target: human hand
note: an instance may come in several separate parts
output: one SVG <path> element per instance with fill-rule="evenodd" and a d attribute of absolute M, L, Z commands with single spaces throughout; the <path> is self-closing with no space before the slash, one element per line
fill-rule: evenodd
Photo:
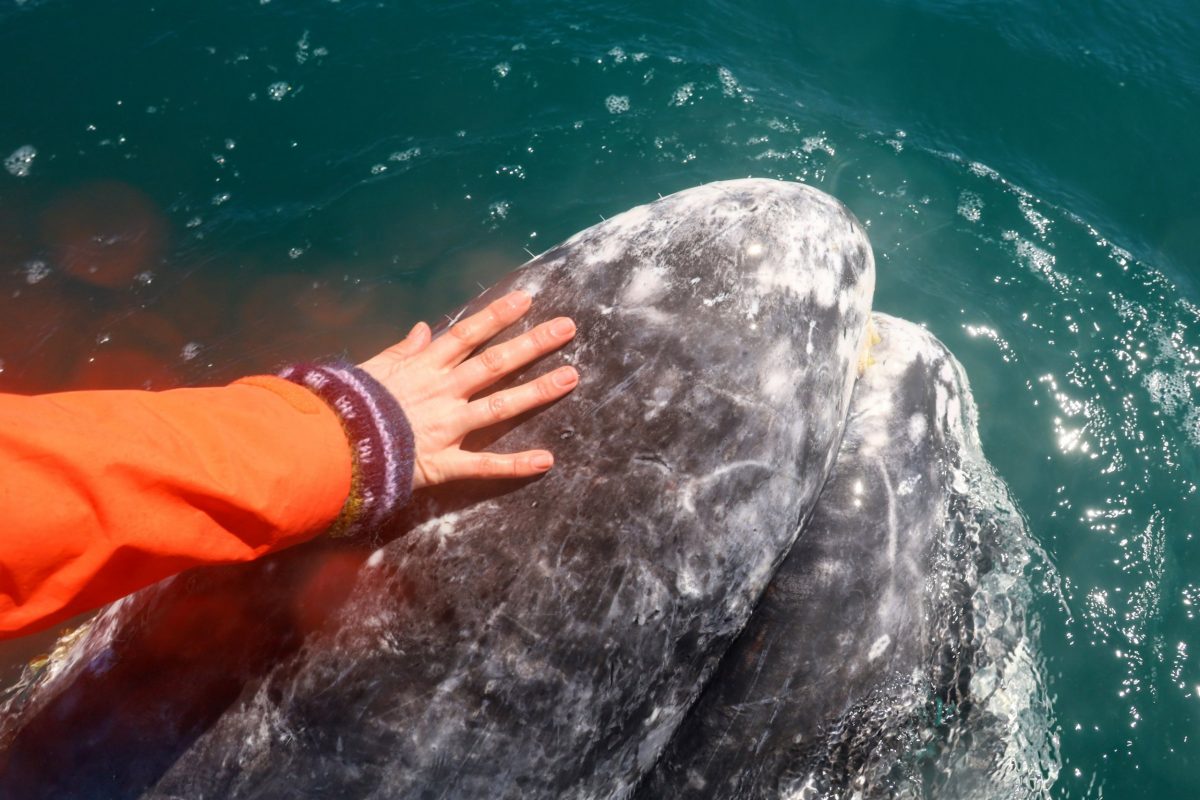
<path fill-rule="evenodd" d="M 404 340 L 359 365 L 397 398 L 413 431 L 415 448 L 414 489 L 459 479 L 528 477 L 547 471 L 553 464 L 553 454 L 542 449 L 509 454 L 475 453 L 460 449 L 466 435 L 561 398 L 576 386 L 580 377 L 574 368 L 566 365 L 526 383 L 474 400 L 470 398 L 521 367 L 563 346 L 575 335 L 575 324 L 564 316 L 541 324 L 524 334 L 468 358 L 476 348 L 520 319 L 530 308 L 531 296 L 518 290 L 496 300 L 481 311 L 454 324 L 434 342 L 428 324 L 418 323 Z"/>

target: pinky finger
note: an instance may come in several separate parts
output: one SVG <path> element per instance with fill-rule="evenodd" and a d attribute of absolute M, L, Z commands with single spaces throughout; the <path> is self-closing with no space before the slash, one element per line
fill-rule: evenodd
<path fill-rule="evenodd" d="M 478 453 L 460 451 L 451 458 L 447 458 L 440 473 L 444 481 L 464 479 L 511 479 L 531 477 L 542 474 L 550 469 L 554 462 L 553 455 L 545 450 L 534 450 L 510 454 Z"/>

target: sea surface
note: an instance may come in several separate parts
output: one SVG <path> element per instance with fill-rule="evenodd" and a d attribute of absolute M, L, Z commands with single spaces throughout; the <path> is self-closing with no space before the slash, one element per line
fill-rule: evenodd
<path fill-rule="evenodd" d="M 156 388 L 218 382 L 294 359 L 341 353 L 361 360 L 401 336 L 418 319 L 435 319 L 535 253 L 602 218 L 702 181 L 754 176 L 806 182 L 840 197 L 867 226 L 879 263 L 875 308 L 927 325 L 964 363 L 976 396 L 983 448 L 1020 509 L 1030 538 L 1015 596 L 1027 610 L 1023 697 L 1004 745 L 1025 797 L 1116 798 L 1200 797 L 1200 547 L 1197 490 L 1200 468 L 1200 7 L 1193 2 L 926 0 L 571 2 L 385 2 L 254 0 L 172 3 L 0 0 L 0 391 L 116 386 Z M 51 641 L 43 636 L 4 645 L 2 680 Z"/>

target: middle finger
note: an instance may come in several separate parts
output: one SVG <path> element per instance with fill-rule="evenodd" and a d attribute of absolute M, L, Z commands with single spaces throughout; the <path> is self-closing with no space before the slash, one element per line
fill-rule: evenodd
<path fill-rule="evenodd" d="M 436 363 L 448 366 L 456 365 L 476 348 L 518 320 L 530 309 L 531 297 L 527 292 L 514 291 L 492 302 L 480 311 L 455 323 L 429 345 L 424 354 Z"/>
<path fill-rule="evenodd" d="M 454 433 L 460 436 L 512 418 L 531 410 L 550 403 L 567 394 L 578 384 L 579 376 L 574 367 L 559 368 L 532 381 L 471 402 L 466 407 L 465 413 L 459 415 Z"/>

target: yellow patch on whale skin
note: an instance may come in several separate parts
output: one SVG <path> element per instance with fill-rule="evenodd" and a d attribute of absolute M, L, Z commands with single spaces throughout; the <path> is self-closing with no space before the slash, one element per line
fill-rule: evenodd
<path fill-rule="evenodd" d="M 53 650 L 47 653 L 38 656 L 30 660 L 27 665 L 33 672 L 39 672 L 53 662 L 60 660 L 66 655 L 69 648 L 84 635 L 90 627 L 90 620 L 74 628 L 66 629 L 55 643 Z"/>
<path fill-rule="evenodd" d="M 875 360 L 871 352 L 872 347 L 881 343 L 882 339 L 875 327 L 871 318 L 868 318 L 865 334 L 863 338 L 863 344 L 858 357 L 857 364 L 857 373 L 859 377 L 862 377 L 868 367 L 874 364 Z"/>

